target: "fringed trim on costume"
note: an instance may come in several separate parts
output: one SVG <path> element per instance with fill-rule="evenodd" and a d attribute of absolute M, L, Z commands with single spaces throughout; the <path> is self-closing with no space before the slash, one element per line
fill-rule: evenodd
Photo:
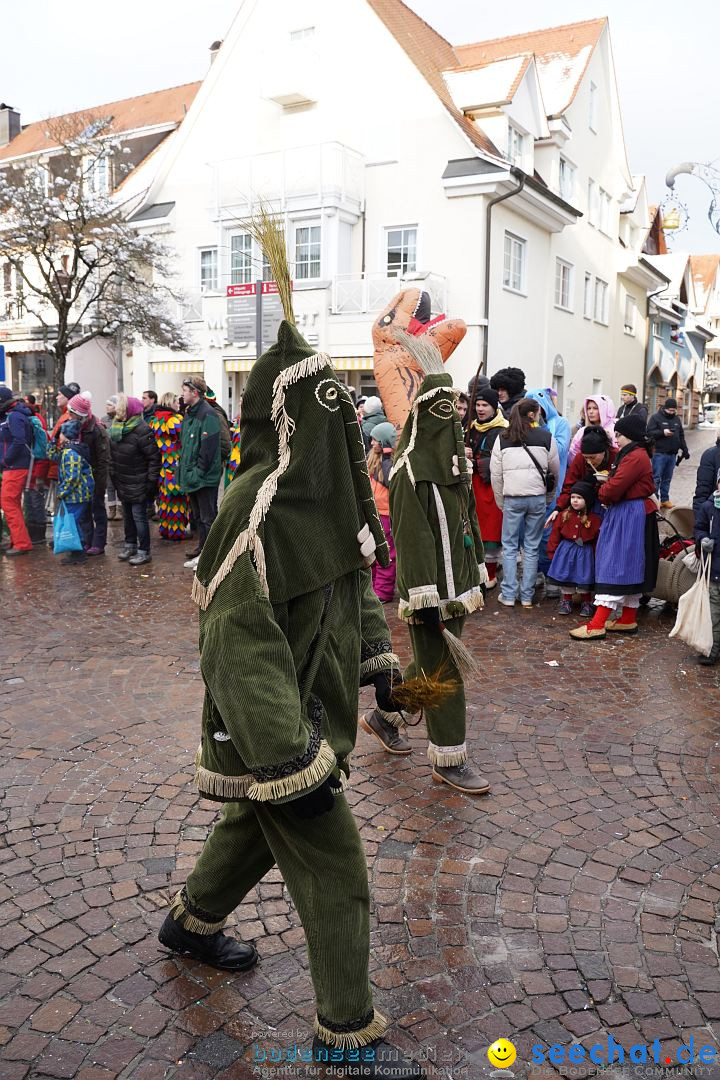
<path fill-rule="evenodd" d="M 333 796 L 338 796 L 344 793 L 347 789 L 349 785 L 349 777 L 341 768 L 335 782 L 332 786 L 332 792 Z"/>
<path fill-rule="evenodd" d="M 304 790 L 324 780 L 337 762 L 332 747 L 322 738 L 317 755 L 309 765 L 289 775 L 266 781 L 256 781 L 252 783 L 247 792 L 247 798 L 258 801 L 269 801 L 283 798 Z"/>
<path fill-rule="evenodd" d="M 381 716 L 385 723 L 397 729 L 403 729 L 405 726 L 404 719 L 401 713 L 396 711 L 388 712 L 376 706 L 375 711 Z"/>
<path fill-rule="evenodd" d="M 425 585 L 409 589 L 409 595 L 408 600 L 401 599 L 399 603 L 398 614 L 400 618 L 406 618 L 414 612 L 426 608 L 440 607 L 440 599 L 437 587 L 436 585 Z"/>
<path fill-rule="evenodd" d="M 459 745 L 444 747 L 438 746 L 429 741 L 427 752 L 427 756 L 431 764 L 443 767 L 451 767 L 464 764 L 467 760 L 467 747 L 465 742 Z"/>
<path fill-rule="evenodd" d="M 442 392 L 447 392 L 448 387 L 440 386 L 434 388 L 415 398 L 411 408 L 413 419 L 411 434 L 407 447 L 396 461 L 389 474 L 388 483 L 404 466 L 407 470 L 408 478 L 415 488 L 415 480 L 409 456 L 414 451 L 417 434 L 418 424 L 418 411 L 420 405 Z"/>
<path fill-rule="evenodd" d="M 170 912 L 175 921 L 181 922 L 182 927 L 189 932 L 206 935 L 210 935 L 222 929 L 227 921 L 226 917 L 214 922 L 205 921 L 192 914 L 187 908 L 182 889 L 175 897 L 170 908 Z"/>
<path fill-rule="evenodd" d="M 398 656 L 392 652 L 385 652 L 368 659 L 361 664 L 360 671 L 360 678 L 361 682 L 369 676 L 378 672 L 400 667 L 400 662 Z"/>
<path fill-rule="evenodd" d="M 238 537 L 210 582 L 205 586 L 195 574 L 191 593 L 192 599 L 201 609 L 206 610 L 213 598 L 217 589 L 231 572 L 236 562 L 246 551 L 250 550 L 265 594 L 268 595 L 265 558 L 263 546 L 258 536 L 251 537 L 248 529 L 244 530 Z"/>
<path fill-rule="evenodd" d="M 454 598 L 441 600 L 439 605 L 442 617 L 447 618 L 458 617 L 459 614 L 471 614 L 475 611 L 484 607 L 484 600 L 482 589 L 478 585 Z M 459 606 L 463 609 L 459 611 Z"/>
<path fill-rule="evenodd" d="M 251 773 L 235 776 L 230 776 L 210 771 L 199 764 L 199 753 L 196 760 L 195 783 L 200 794 L 210 797 L 218 797 L 224 800 L 236 801 L 248 797 L 248 790 L 254 781 Z"/>
<path fill-rule="evenodd" d="M 369 1019 L 363 1017 L 359 1024 L 363 1025 L 353 1030 L 354 1024 L 339 1025 L 343 1030 L 336 1030 L 329 1026 L 330 1021 L 323 1017 L 317 1015 L 314 1024 L 315 1033 L 323 1043 L 336 1048 L 345 1049 L 353 1049 L 368 1045 L 383 1036 L 387 1030 L 389 1025 L 387 1019 L 374 1008 Z"/>

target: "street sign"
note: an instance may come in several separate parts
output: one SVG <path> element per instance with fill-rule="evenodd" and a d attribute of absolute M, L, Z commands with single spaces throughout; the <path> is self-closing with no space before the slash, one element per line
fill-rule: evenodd
<path fill-rule="evenodd" d="M 227 286 L 227 338 L 231 344 L 248 344 L 256 342 L 257 335 L 256 322 L 257 318 L 258 292 L 256 282 Z M 273 343 L 276 339 L 284 314 L 275 281 L 260 283 L 262 328 L 262 339 L 260 346 Z"/>
<path fill-rule="evenodd" d="M 0 345 L 0 382 L 5 381 L 6 377 L 5 347 L 2 345 Z"/>

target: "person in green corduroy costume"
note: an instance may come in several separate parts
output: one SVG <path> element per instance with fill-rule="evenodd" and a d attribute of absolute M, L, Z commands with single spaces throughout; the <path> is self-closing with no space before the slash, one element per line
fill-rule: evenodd
<path fill-rule="evenodd" d="M 159 935 L 161 944 L 227 970 L 247 970 L 258 960 L 255 949 L 221 933 L 228 915 L 275 864 L 281 871 L 304 927 L 317 1008 L 313 1054 L 343 1067 L 345 1075 L 406 1080 L 423 1076 L 420 1068 L 383 1040 L 388 1021 L 374 1009 L 369 979 L 369 895 L 366 862 L 359 833 L 343 792 L 349 773 L 348 759 L 356 741 L 358 684 L 375 682 L 377 699 L 392 711 L 386 684 L 398 665 L 381 607 L 372 592 L 368 564 L 374 556 L 386 561 L 388 551 L 370 487 L 360 431 L 350 396 L 338 380 L 327 355 L 315 353 L 290 323 L 282 322 L 277 341 L 253 366 L 243 398 L 243 459 L 206 542 L 196 572 L 192 595 L 200 608 L 200 653 L 205 695 L 196 777 L 200 794 L 226 804 L 185 886 L 176 897 Z"/>
<path fill-rule="evenodd" d="M 483 545 L 478 526 L 460 419 L 455 409 L 451 377 L 444 372 L 441 356 L 433 343 L 398 332 L 398 336 L 426 372 L 399 439 L 390 480 L 390 508 L 397 553 L 397 582 L 400 595 L 399 616 L 408 622 L 414 659 L 404 674 L 406 679 L 422 676 L 453 682 L 458 688 L 437 707 L 424 709 L 429 738 L 428 757 L 433 766 L 433 778 L 467 794 L 481 795 L 489 791 L 489 784 L 468 761 L 466 742 L 466 708 L 461 659 L 470 659 L 459 641 L 466 616 L 483 606 L 483 586 L 487 581 Z"/>

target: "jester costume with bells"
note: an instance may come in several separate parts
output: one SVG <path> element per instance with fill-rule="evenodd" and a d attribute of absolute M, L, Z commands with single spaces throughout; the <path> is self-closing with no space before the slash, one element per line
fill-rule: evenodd
<path fill-rule="evenodd" d="M 343 793 L 356 736 L 358 686 L 397 665 L 380 604 L 373 595 L 367 566 L 374 554 L 386 561 L 387 549 L 371 491 L 360 432 L 351 400 L 326 355 L 314 353 L 290 323 L 282 322 L 277 343 L 254 364 L 243 399 L 241 465 L 224 498 L 197 568 L 192 594 L 200 609 L 200 653 L 205 695 L 196 777 L 200 794 L 225 805 L 184 888 L 178 894 L 160 932 L 161 943 L 222 968 L 245 971 L 258 960 L 254 949 L 220 933 L 227 917 L 275 864 L 280 869 L 304 927 L 317 1010 L 314 1052 L 318 1059 L 341 1063 L 346 1076 L 406 1079 L 423 1075 L 419 1068 L 382 1040 L 388 1021 L 374 1009 L 369 979 L 369 894 L 366 861 L 358 830 Z"/>
<path fill-rule="evenodd" d="M 466 742 L 466 707 L 462 673 L 473 665 L 471 657 L 460 641 L 465 617 L 484 605 L 481 585 L 487 582 L 483 547 L 477 520 L 460 419 L 455 409 L 451 377 L 443 371 L 441 356 L 431 341 L 409 337 L 398 330 L 399 339 L 426 371 L 400 437 L 390 481 L 390 506 L 397 552 L 397 581 L 400 594 L 399 615 L 408 622 L 414 659 L 404 678 L 430 677 L 451 683 L 453 688 L 436 707 L 424 708 L 429 740 L 428 757 L 433 766 L 433 778 L 469 794 L 485 794 L 490 785 L 468 764 Z"/>

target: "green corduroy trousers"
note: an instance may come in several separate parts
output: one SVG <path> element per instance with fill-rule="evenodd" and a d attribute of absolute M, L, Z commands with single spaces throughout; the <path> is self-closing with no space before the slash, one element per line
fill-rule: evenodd
<path fill-rule="evenodd" d="M 373 1007 L 369 978 L 369 891 L 366 858 L 359 833 L 345 796 L 336 796 L 334 809 L 316 818 L 301 821 L 285 804 L 245 801 L 226 803 L 185 886 L 191 912 L 210 914 L 218 922 L 230 914 L 273 866 L 279 867 L 304 928 L 319 1019 L 329 1027 L 352 1023 L 367 1015 Z"/>
<path fill-rule="evenodd" d="M 444 639 L 437 628 L 418 623 L 408 625 L 413 651 L 413 659 L 403 675 L 406 681 L 423 673 L 430 678 L 440 671 L 447 672 L 447 678 L 459 684 L 458 690 L 436 709 L 425 709 L 424 714 L 430 742 L 437 747 L 456 747 L 464 744 L 466 735 L 466 701 L 462 675 L 458 672 Z M 445 621 L 445 628 L 457 637 L 461 636 L 465 620 L 463 616 Z M 444 764 L 439 759 L 436 764 Z M 455 763 L 448 760 L 447 764 Z"/>

